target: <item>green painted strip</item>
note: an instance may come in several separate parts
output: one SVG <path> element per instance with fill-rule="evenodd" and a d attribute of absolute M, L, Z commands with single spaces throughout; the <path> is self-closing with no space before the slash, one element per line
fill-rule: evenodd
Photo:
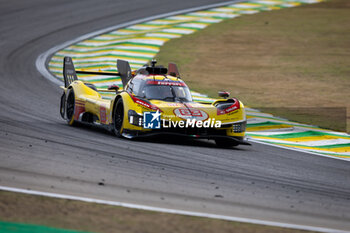
<path fill-rule="evenodd" d="M 0 232 L 7 233 L 88 233 L 86 232 L 71 230 L 61 229 L 43 226 L 37 225 L 18 223 L 6 222 L 0 221 Z"/>
<path fill-rule="evenodd" d="M 202 29 L 197 27 L 184 26 L 176 26 L 172 28 L 176 29 L 180 29 L 191 30 L 196 30 L 194 31 L 199 30 Z"/>
<path fill-rule="evenodd" d="M 252 112 L 247 112 L 247 116 L 251 116 L 251 117 L 264 119 L 273 120 L 282 121 L 284 122 L 279 122 L 279 124 L 291 124 L 293 126 L 308 127 L 317 129 L 321 129 L 317 126 L 309 125 L 293 122 L 291 122 L 286 119 L 278 117 L 272 116 L 271 117 L 267 116 L 261 116 L 257 115 Z"/>
<path fill-rule="evenodd" d="M 323 146 L 311 146 L 296 144 L 288 143 L 274 142 L 270 141 L 266 141 L 262 139 L 261 141 L 262 141 L 273 144 L 288 146 L 299 147 L 297 146 L 305 147 L 305 149 L 333 149 L 337 148 L 350 147 L 350 143 L 342 144 L 327 145 Z"/>
<path fill-rule="evenodd" d="M 339 135 L 326 132 L 312 131 L 306 131 L 304 132 L 291 133 L 285 134 L 271 135 L 265 136 L 264 134 L 263 138 L 264 137 L 279 139 L 287 139 L 305 137 L 322 136 L 332 136 L 339 137 Z M 263 135 L 255 134 L 249 134 L 252 136 L 261 136 Z M 350 139 L 350 136 L 347 136 L 345 135 L 341 137 L 345 137 Z"/>
<path fill-rule="evenodd" d="M 341 148 L 346 147 L 350 147 L 350 143 L 346 143 L 344 144 L 338 144 L 323 146 L 314 146 L 310 148 L 313 148 L 328 149 Z"/>

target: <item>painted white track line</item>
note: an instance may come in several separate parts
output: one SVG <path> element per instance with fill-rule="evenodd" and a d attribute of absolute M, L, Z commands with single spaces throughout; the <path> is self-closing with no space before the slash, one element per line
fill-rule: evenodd
<path fill-rule="evenodd" d="M 309 226 L 292 224 L 254 219 L 236 217 L 188 211 L 155 207 L 144 205 L 140 205 L 128 203 L 103 200 L 76 196 L 30 190 L 3 186 L 0 186 L 0 190 L 42 196 L 65 199 L 88 202 L 93 203 L 124 207 L 129 208 L 160 212 L 165 213 L 176 214 L 224 220 L 272 226 L 288 228 L 321 232 L 344 233 L 349 231 L 338 230 L 326 228 Z M 149 17 L 135 20 L 128 22 L 116 25 L 93 32 L 81 36 L 56 46 L 41 54 L 40 54 L 35 63 L 37 70 L 46 78 L 57 85 L 63 85 L 63 82 L 59 80 L 52 74 L 48 71 L 47 64 L 51 55 L 60 50 L 73 44 L 104 33 L 144 22 L 181 14 L 222 6 L 245 1 L 243 0 L 234 0 L 220 3 L 191 8 L 167 13 Z M 287 148 L 250 139 L 250 141 L 280 148 L 293 150 L 320 156 L 319 154 L 314 153 L 292 148 Z M 348 160 L 340 158 L 335 158 L 338 159 L 348 161 Z M 334 158 L 336 157 L 325 156 L 323 157 Z"/>
<path fill-rule="evenodd" d="M 350 231 L 345 231 L 333 229 L 301 225 L 292 224 L 261 220 L 237 217 L 196 212 L 181 210 L 162 208 L 150 206 L 133 204 L 129 203 L 110 201 L 98 199 L 82 197 L 76 196 L 45 192 L 16 188 L 9 187 L 5 186 L 0 186 L 0 190 L 20 193 L 34 195 L 56 198 L 93 203 L 115 206 L 151 211 L 155 211 L 165 213 L 184 215 L 188 216 L 203 217 L 222 220 L 233 221 L 247 223 L 287 228 L 312 231 L 332 233 L 347 233 Z"/>

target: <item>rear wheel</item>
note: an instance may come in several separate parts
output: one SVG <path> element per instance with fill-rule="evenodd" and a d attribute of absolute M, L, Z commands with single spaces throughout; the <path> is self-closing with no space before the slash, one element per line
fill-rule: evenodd
<path fill-rule="evenodd" d="M 61 97 L 60 106 L 60 114 L 63 119 L 65 119 L 65 112 L 66 108 L 65 110 L 66 100 L 66 96 L 64 91 Z"/>
<path fill-rule="evenodd" d="M 215 140 L 216 144 L 218 147 L 225 148 L 229 148 L 234 147 L 239 145 L 239 143 L 232 139 L 226 138 L 218 138 L 216 139 Z"/>
<path fill-rule="evenodd" d="M 124 119 L 124 110 L 123 101 L 121 97 L 120 99 L 118 99 L 114 109 L 114 117 L 113 121 L 114 123 L 113 130 L 116 136 L 121 137 L 122 135 Z"/>
<path fill-rule="evenodd" d="M 74 91 L 73 89 L 69 89 L 67 94 L 66 109 L 67 123 L 70 125 L 74 125 L 75 121 L 74 122 L 75 105 L 75 98 Z"/>

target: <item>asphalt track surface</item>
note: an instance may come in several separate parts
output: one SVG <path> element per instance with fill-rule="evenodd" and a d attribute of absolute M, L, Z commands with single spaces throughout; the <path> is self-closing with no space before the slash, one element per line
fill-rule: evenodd
<path fill-rule="evenodd" d="M 115 137 L 106 131 L 87 127 L 70 127 L 59 117 L 59 101 L 61 89 L 41 76 L 35 67 L 35 60 L 42 53 L 57 45 L 87 33 L 132 20 L 181 9 L 215 3 L 209 0 L 177 1 L 167 0 L 133 1 L 91 0 L 65 1 L 31 0 L 0 0 L 0 185 L 88 197 L 116 201 L 224 215 L 346 230 L 350 230 L 350 162 L 287 150 L 254 143 L 252 147 L 240 146 L 235 149 L 217 149 L 213 142 L 161 139 L 154 141 L 132 141 Z"/>

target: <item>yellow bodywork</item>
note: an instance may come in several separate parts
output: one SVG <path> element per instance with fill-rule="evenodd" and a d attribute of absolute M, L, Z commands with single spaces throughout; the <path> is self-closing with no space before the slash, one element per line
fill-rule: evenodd
<path fill-rule="evenodd" d="M 94 117 L 93 119 L 93 123 L 103 125 L 112 128 L 113 126 L 113 111 L 116 103 L 119 98 L 122 98 L 124 109 L 123 130 L 130 130 L 145 133 L 153 131 L 153 129 L 146 129 L 141 125 L 139 126 L 129 123 L 129 109 L 134 111 L 142 117 L 144 112 L 152 112 L 156 111 L 155 108 L 151 108 L 145 104 L 140 104 L 139 98 L 127 91 L 127 86 L 122 91 L 94 90 L 83 83 L 82 81 L 76 80 L 70 84 L 67 88 L 62 87 L 67 95 L 70 90 L 74 90 L 75 101 L 74 118 L 68 120 L 70 124 L 77 121 L 83 121 L 83 115 L 87 113 Z M 149 100 L 148 103 L 157 108 L 161 113 L 161 119 L 167 121 L 171 120 L 177 122 L 183 121 L 185 119 L 180 117 L 183 111 L 187 109 L 192 109 L 200 114 L 203 118 L 204 121 L 207 113 L 207 119 L 218 121 L 220 121 L 222 125 L 216 130 L 222 130 L 226 131 L 226 136 L 230 136 L 243 138 L 245 134 L 245 131 L 237 133 L 233 131 L 233 124 L 246 121 L 245 109 L 243 103 L 239 102 L 238 109 L 222 114 L 218 114 L 218 109 L 214 106 L 220 102 L 226 102 L 226 99 L 217 99 L 214 103 L 206 104 L 208 103 L 189 102 L 191 103 L 170 102 L 158 100 Z M 116 93 L 112 99 L 104 99 L 99 91 Z M 150 77 L 144 77 L 149 80 L 164 80 L 165 75 L 153 75 Z M 172 76 L 168 75 L 165 77 L 169 80 L 176 81 L 179 79 Z"/>

